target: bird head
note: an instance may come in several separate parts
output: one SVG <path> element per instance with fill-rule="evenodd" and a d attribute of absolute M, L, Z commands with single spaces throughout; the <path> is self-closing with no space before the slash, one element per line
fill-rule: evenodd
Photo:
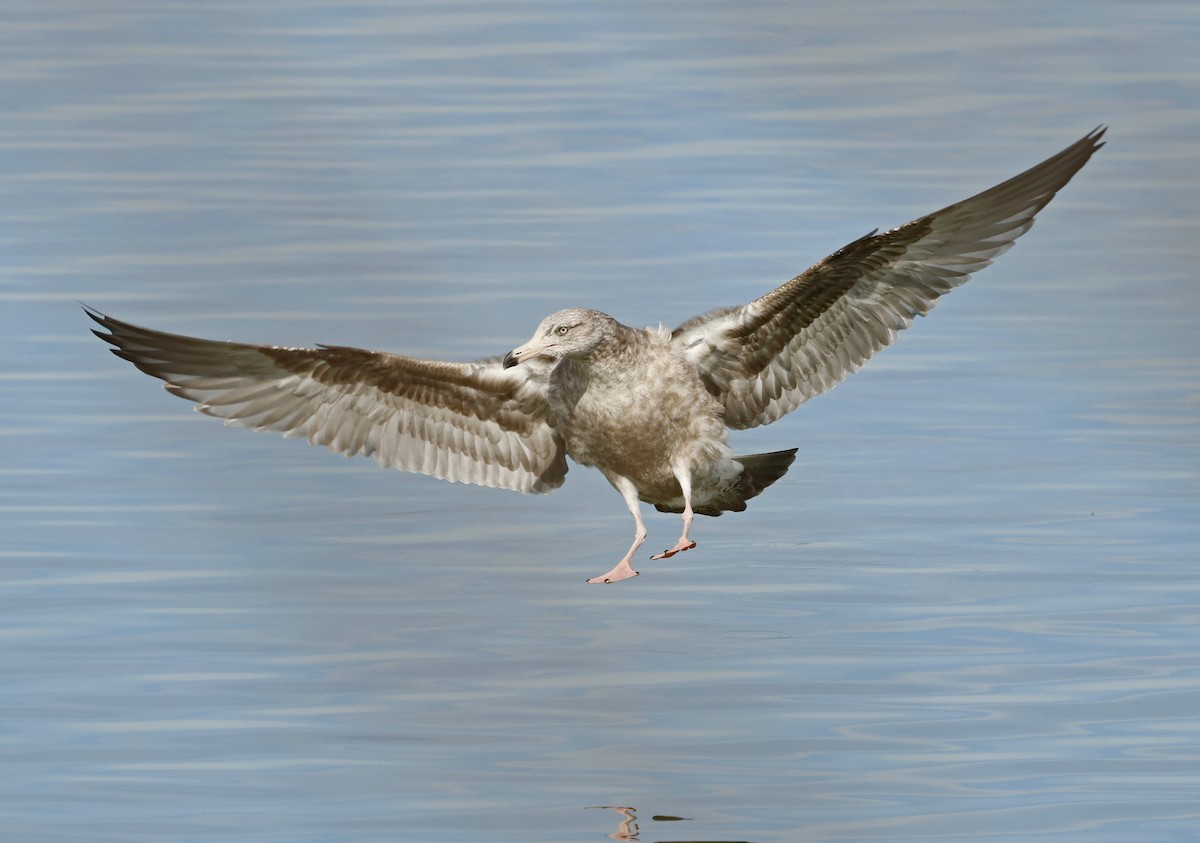
<path fill-rule="evenodd" d="M 506 369 L 515 366 L 526 360 L 541 357 L 557 360 L 564 358 L 582 359 L 586 357 L 612 334 L 617 323 L 613 318 L 601 312 L 584 308 L 568 308 L 552 314 L 543 319 L 529 341 L 505 355 L 503 364 Z"/>

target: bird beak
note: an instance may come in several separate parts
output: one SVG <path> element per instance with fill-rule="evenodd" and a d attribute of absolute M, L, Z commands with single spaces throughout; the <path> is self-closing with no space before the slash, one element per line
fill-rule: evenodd
<path fill-rule="evenodd" d="M 538 349 L 535 342 L 531 340 L 529 343 L 514 349 L 506 354 L 503 359 L 503 367 L 506 369 L 516 366 L 524 359 L 531 357 L 536 356 Z"/>
<path fill-rule="evenodd" d="M 547 343 L 538 340 L 536 336 L 525 344 L 507 353 L 503 359 L 503 366 L 505 369 L 513 367 L 528 359 L 537 357 L 547 349 Z"/>

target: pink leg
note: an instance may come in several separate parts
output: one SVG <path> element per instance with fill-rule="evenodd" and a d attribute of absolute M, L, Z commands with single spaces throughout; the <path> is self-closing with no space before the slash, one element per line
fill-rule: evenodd
<path fill-rule="evenodd" d="M 691 495 L 690 472 L 685 469 L 677 471 L 676 475 L 680 483 L 685 505 L 682 515 L 683 523 L 683 531 L 681 537 L 673 548 L 667 550 L 660 554 L 651 557 L 651 560 L 670 558 L 677 553 L 694 548 L 697 544 L 689 538 L 689 532 L 692 525 L 694 515 L 691 505 Z"/>
<path fill-rule="evenodd" d="M 647 533 L 640 512 L 637 489 L 633 482 L 616 474 L 609 476 L 610 481 L 621 494 L 635 521 L 635 535 L 634 540 L 627 553 L 609 572 L 587 580 L 588 583 L 610 583 L 636 576 L 640 573 L 631 567 L 631 561 L 635 553 L 645 540 Z"/>

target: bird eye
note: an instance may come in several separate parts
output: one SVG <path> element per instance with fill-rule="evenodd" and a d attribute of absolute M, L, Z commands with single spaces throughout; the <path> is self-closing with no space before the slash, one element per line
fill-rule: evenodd
<path fill-rule="evenodd" d="M 556 333 L 560 336 L 564 336 L 570 331 L 569 326 L 563 325 L 556 328 Z"/>

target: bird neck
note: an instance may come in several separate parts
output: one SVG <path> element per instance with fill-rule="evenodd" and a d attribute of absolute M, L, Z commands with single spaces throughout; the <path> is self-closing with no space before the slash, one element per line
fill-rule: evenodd
<path fill-rule="evenodd" d="M 628 361 L 619 366 L 613 362 L 625 358 L 632 352 L 636 353 L 644 343 L 643 333 L 617 323 L 615 331 L 608 332 L 585 354 L 571 358 L 572 367 L 580 374 L 590 379 L 603 379 L 607 375 L 620 375 Z"/>

